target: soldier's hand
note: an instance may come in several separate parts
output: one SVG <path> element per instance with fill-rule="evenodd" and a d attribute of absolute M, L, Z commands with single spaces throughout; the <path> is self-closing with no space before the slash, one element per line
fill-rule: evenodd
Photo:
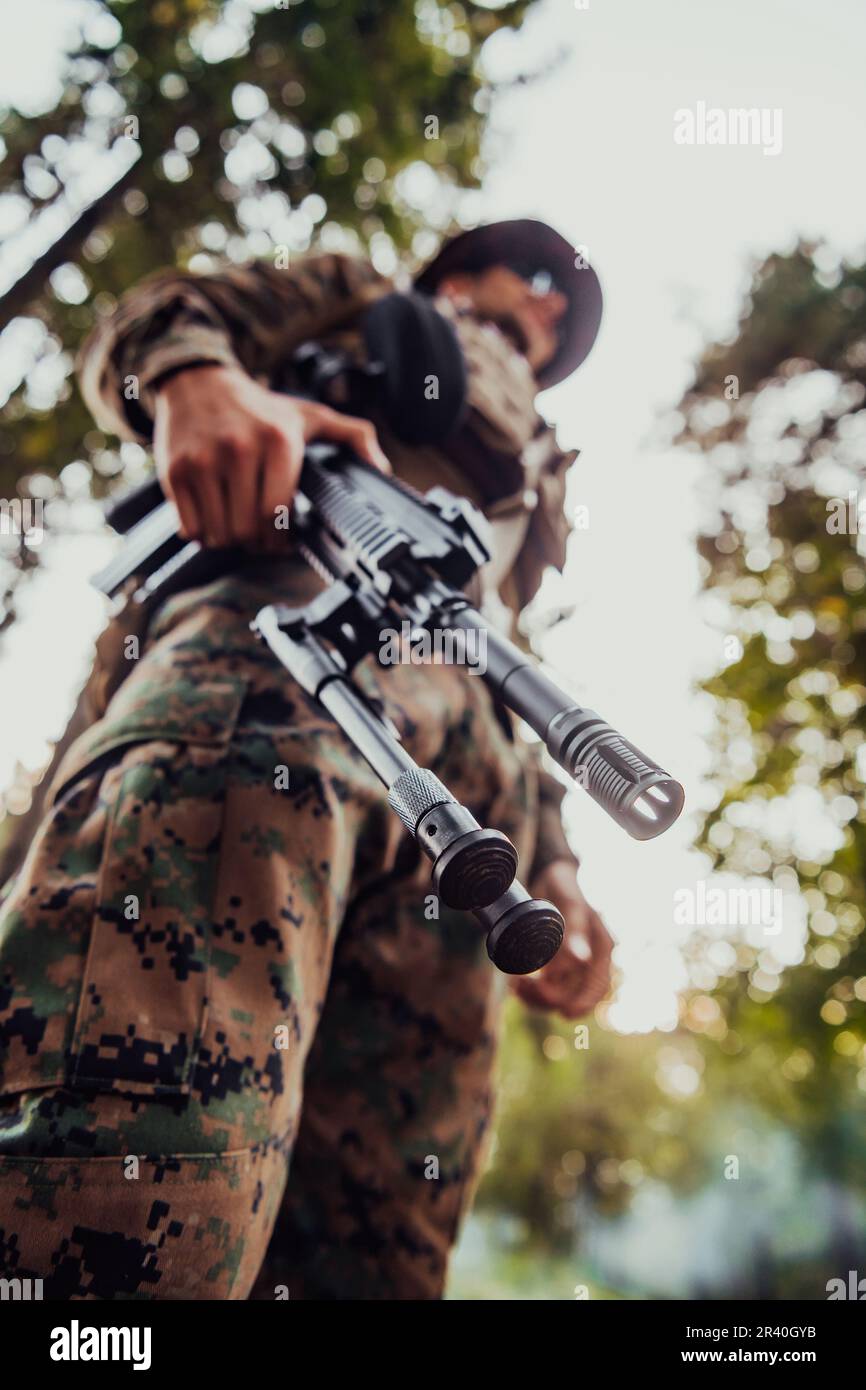
<path fill-rule="evenodd" d="M 610 988 L 610 966 L 613 943 L 599 914 L 588 904 L 576 882 L 574 863 L 560 859 L 552 863 L 532 880 L 530 890 L 533 897 L 548 899 L 559 908 L 565 920 L 565 933 L 563 943 L 556 955 L 546 966 L 531 975 L 510 977 L 513 992 L 531 1007 L 557 1012 L 570 1019 L 577 1018 L 589 1012 L 603 998 Z"/>
<path fill-rule="evenodd" d="M 183 371 L 169 378 L 157 393 L 154 438 L 155 465 L 164 490 L 178 510 L 181 536 L 215 547 L 273 541 L 278 508 L 291 504 L 298 484 L 306 442 L 316 439 L 344 443 L 383 472 L 391 471 L 370 422 L 341 414 L 320 404 L 273 392 L 255 382 L 241 368 L 213 365 Z"/>

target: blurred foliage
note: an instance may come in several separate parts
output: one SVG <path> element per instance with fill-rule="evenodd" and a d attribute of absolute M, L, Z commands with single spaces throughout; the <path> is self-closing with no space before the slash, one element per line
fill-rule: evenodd
<path fill-rule="evenodd" d="M 482 1204 L 518 1217 L 526 1243 L 566 1253 L 579 1230 L 580 1210 L 590 1204 L 601 1216 L 612 1217 L 626 1208 L 633 1189 L 647 1178 L 679 1182 L 685 1189 L 695 1186 L 706 1173 L 689 1139 L 689 1110 L 679 1104 L 659 1086 L 659 1045 L 653 1038 L 617 1035 L 605 1026 L 605 1009 L 598 1009 L 594 1023 L 574 1025 L 558 1018 L 527 1012 L 515 1003 L 510 1008 L 500 1061 L 499 1122 L 493 1161 L 482 1190 Z"/>
<path fill-rule="evenodd" d="M 786 917 L 778 938 L 752 926 L 696 929 L 686 949 L 689 983 L 674 1033 L 623 1037 L 608 1030 L 604 1005 L 591 1026 L 589 1049 L 575 1051 L 573 1024 L 512 1014 L 503 1052 L 499 1140 L 479 1196 L 483 1222 L 509 1220 L 493 1243 L 504 1263 L 533 1251 L 557 1271 L 571 1249 L 574 1282 L 610 1281 L 610 1270 L 591 1259 L 600 1227 L 616 1240 L 636 1195 L 664 1185 L 694 1220 L 683 1240 L 685 1268 L 697 1269 L 721 1230 L 730 1232 L 724 1285 L 702 1290 L 697 1273 L 685 1276 L 677 1297 L 822 1298 L 827 1277 L 862 1265 L 866 1248 L 866 934 L 866 720 L 866 495 L 861 534 L 837 534 L 833 519 L 859 488 L 866 437 L 866 266 L 839 264 L 825 247 L 803 245 L 756 266 L 737 331 L 728 341 L 707 347 L 678 411 L 677 444 L 699 455 L 706 524 L 698 540 L 707 617 L 718 629 L 730 663 L 703 684 L 715 710 L 712 779 L 718 800 L 703 820 L 697 846 L 727 882 L 771 882 L 804 908 L 802 935 Z M 659 1288 L 677 1237 L 667 1229 L 646 1287 Z M 723 1181 L 729 1154 L 742 1164 L 737 1182 Z"/>
<path fill-rule="evenodd" d="M 717 870 L 769 878 L 781 889 L 801 895 L 807 914 L 806 940 L 793 958 L 743 938 L 722 968 L 707 942 L 695 944 L 695 966 L 715 1004 L 701 1013 L 707 1067 L 705 1083 L 718 1096 L 744 1089 L 767 1110 L 796 1126 L 824 1176 L 849 1185 L 866 1186 L 866 810 L 863 797 L 866 749 L 866 508 L 861 533 L 838 534 L 834 517 L 859 492 L 866 428 L 866 265 L 839 264 L 826 248 L 801 244 L 790 255 L 774 255 L 758 266 L 735 340 L 709 348 L 682 403 L 681 444 L 702 451 L 708 464 L 708 525 L 699 542 L 704 586 L 714 617 L 741 654 L 704 685 L 716 704 L 715 770 L 722 795 L 704 823 L 699 843 Z"/>

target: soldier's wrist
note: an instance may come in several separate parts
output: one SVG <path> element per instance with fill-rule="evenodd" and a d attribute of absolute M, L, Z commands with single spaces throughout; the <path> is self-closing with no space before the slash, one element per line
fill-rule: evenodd
<path fill-rule="evenodd" d="M 179 387 L 185 388 L 192 374 L 210 373 L 235 374 L 239 369 L 217 361 L 194 361 L 174 365 L 158 376 L 149 385 L 149 389 L 156 400 Z"/>

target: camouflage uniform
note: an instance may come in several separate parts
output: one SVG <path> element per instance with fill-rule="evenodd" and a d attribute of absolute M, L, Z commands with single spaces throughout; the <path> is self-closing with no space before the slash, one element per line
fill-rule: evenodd
<path fill-rule="evenodd" d="M 47 814 L 0 907 L 0 1274 L 43 1279 L 46 1298 L 431 1298 L 441 1296 L 450 1248 L 472 1192 L 490 1122 L 492 1069 L 501 985 L 473 919 L 435 904 L 427 864 L 387 806 L 383 787 L 345 738 L 249 631 L 250 617 L 277 596 L 296 602 L 320 584 L 298 560 L 252 558 L 237 573 L 166 601 L 152 621 L 143 653 L 96 722 L 73 743 L 52 783 Z M 391 285 L 357 262 L 320 256 L 291 275 L 256 266 L 198 278 L 170 272 L 134 291 L 97 333 L 83 356 L 84 390 L 100 425 L 146 440 L 155 378 L 182 362 L 239 361 L 259 378 L 282 386 L 286 355 L 297 342 L 347 333 L 359 305 Z M 559 789 L 493 702 L 481 678 L 457 666 L 379 666 L 369 657 L 356 672 L 361 686 L 380 698 L 413 757 L 436 773 L 481 822 L 504 829 L 520 850 L 523 877 L 569 852 L 558 819 Z M 546 559 L 561 564 L 563 455 L 539 420 L 523 411 L 524 441 L 497 433 L 477 379 L 463 445 L 477 458 L 514 460 L 533 440 L 548 439 L 547 465 L 534 475 L 540 499 L 509 577 L 513 607 L 530 596 Z M 442 480 L 479 499 L 482 484 L 433 451 L 406 450 L 380 431 L 397 472 L 423 485 Z M 139 400 L 126 401 L 122 385 L 132 375 L 141 383 Z M 469 360 L 484 340 L 466 323 Z"/>

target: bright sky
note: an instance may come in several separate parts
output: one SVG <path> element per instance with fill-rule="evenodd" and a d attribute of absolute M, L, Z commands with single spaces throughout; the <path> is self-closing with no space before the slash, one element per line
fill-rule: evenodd
<path fill-rule="evenodd" d="M 589 507 L 590 528 L 575 535 L 566 577 L 554 594 L 578 609 L 550 640 L 548 654 L 574 692 L 684 782 L 690 807 L 701 805 L 709 708 L 691 689 L 695 678 L 722 663 L 722 634 L 709 630 L 698 612 L 694 539 L 699 516 L 695 485 L 701 464 L 660 444 L 658 422 L 678 399 L 703 340 L 733 330 L 752 255 L 789 247 L 798 234 L 824 238 L 847 253 L 864 255 L 860 174 L 866 130 L 862 56 L 866 42 L 866 9 L 856 0 L 725 1 L 646 0 L 546 0 L 518 36 L 500 35 L 486 54 L 494 73 L 542 68 L 559 52 L 568 51 L 563 65 L 542 81 L 501 98 L 494 113 L 503 155 L 484 187 L 483 217 L 531 215 L 547 218 L 587 251 L 603 282 L 607 302 L 602 332 L 589 363 L 542 402 L 565 444 L 583 450 L 571 480 L 571 504 Z M 642 1028 L 674 1022 L 674 991 L 684 981 L 678 951 L 687 929 L 673 924 L 673 894 L 705 872 L 704 861 L 687 849 L 695 827 L 688 816 L 660 840 L 636 845 L 578 790 L 569 800 L 568 823 L 584 860 L 583 889 L 603 910 L 616 937 L 625 981 L 612 1017 L 619 1027 Z M 83 644 L 100 623 L 100 607 L 82 577 L 102 559 L 73 542 L 57 553 L 28 623 L 17 630 L 0 668 L 4 686 L 0 786 L 8 783 L 16 756 L 34 764 L 45 736 L 57 734 L 70 695 L 57 674 L 80 668 Z M 0 97 L 33 96 L 50 85 L 53 59 L 45 34 L 57 41 L 73 0 L 32 0 L 8 20 L 0 64 Z M 782 110 L 782 152 L 767 157 L 760 147 L 683 146 L 674 142 L 674 112 L 710 107 Z M 785 932 L 800 934 L 792 913 Z"/>

